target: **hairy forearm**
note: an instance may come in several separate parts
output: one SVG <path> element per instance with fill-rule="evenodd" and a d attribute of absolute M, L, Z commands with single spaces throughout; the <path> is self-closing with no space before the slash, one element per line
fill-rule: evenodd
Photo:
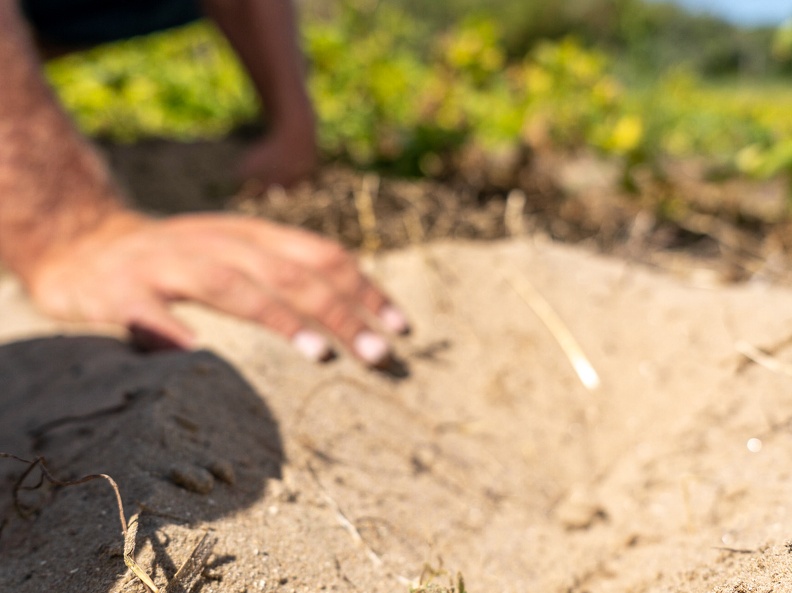
<path fill-rule="evenodd" d="M 0 258 L 13 270 L 25 279 L 42 259 L 101 222 L 111 213 L 120 212 L 124 209 L 120 195 L 103 161 L 87 140 L 82 137 L 62 109 L 44 79 L 36 52 L 14 2 L 2 1 L 0 5 L 0 72 L 2 76 L 0 87 Z"/>

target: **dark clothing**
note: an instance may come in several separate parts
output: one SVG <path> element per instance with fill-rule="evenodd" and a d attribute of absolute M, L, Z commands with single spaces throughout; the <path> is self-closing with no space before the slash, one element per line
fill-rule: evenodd
<path fill-rule="evenodd" d="M 203 17 L 199 0 L 21 0 L 21 6 L 23 13 L 40 39 L 46 42 L 67 45 L 92 45 L 134 37 L 186 24 Z"/>

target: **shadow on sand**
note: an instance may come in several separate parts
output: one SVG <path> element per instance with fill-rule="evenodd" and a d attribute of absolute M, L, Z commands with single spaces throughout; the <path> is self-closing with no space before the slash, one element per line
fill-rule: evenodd
<path fill-rule="evenodd" d="M 203 524 L 240 511 L 262 497 L 268 480 L 279 478 L 283 461 L 282 444 L 277 424 L 263 400 L 231 365 L 209 352 L 141 354 L 118 340 L 99 337 L 53 337 L 13 343 L 0 347 L 0 451 L 31 459 L 42 455 L 58 480 L 72 480 L 88 474 L 107 473 L 118 482 L 127 517 L 141 509 L 141 541 L 151 544 L 161 578 L 182 561 L 173 558 L 173 533 L 198 534 Z M 21 501 L 33 512 L 25 519 L 15 510 L 11 493 L 27 466 L 13 459 L 0 459 L 0 590 L 21 593 L 47 591 L 110 590 L 124 568 L 119 554 L 120 528 L 113 492 L 103 480 L 67 488 L 42 487 L 20 492 Z M 36 471 L 25 480 L 25 486 L 37 486 Z"/>

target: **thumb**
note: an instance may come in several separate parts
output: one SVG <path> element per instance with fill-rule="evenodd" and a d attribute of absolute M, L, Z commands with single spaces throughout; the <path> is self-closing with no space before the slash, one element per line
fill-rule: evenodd
<path fill-rule="evenodd" d="M 149 302 L 143 307 L 129 320 L 127 324 L 132 342 L 135 346 L 145 351 L 180 350 L 191 350 L 195 344 L 195 336 L 193 331 L 174 316 L 164 304 L 156 302 Z"/>

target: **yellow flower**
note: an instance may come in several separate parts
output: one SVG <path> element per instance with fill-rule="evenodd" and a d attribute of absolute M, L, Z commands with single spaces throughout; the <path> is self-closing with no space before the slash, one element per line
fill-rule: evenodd
<path fill-rule="evenodd" d="M 642 119 L 636 115 L 624 115 L 618 120 L 613 129 L 609 144 L 614 152 L 625 153 L 632 151 L 639 145 L 643 137 L 644 131 L 644 127 Z"/>

